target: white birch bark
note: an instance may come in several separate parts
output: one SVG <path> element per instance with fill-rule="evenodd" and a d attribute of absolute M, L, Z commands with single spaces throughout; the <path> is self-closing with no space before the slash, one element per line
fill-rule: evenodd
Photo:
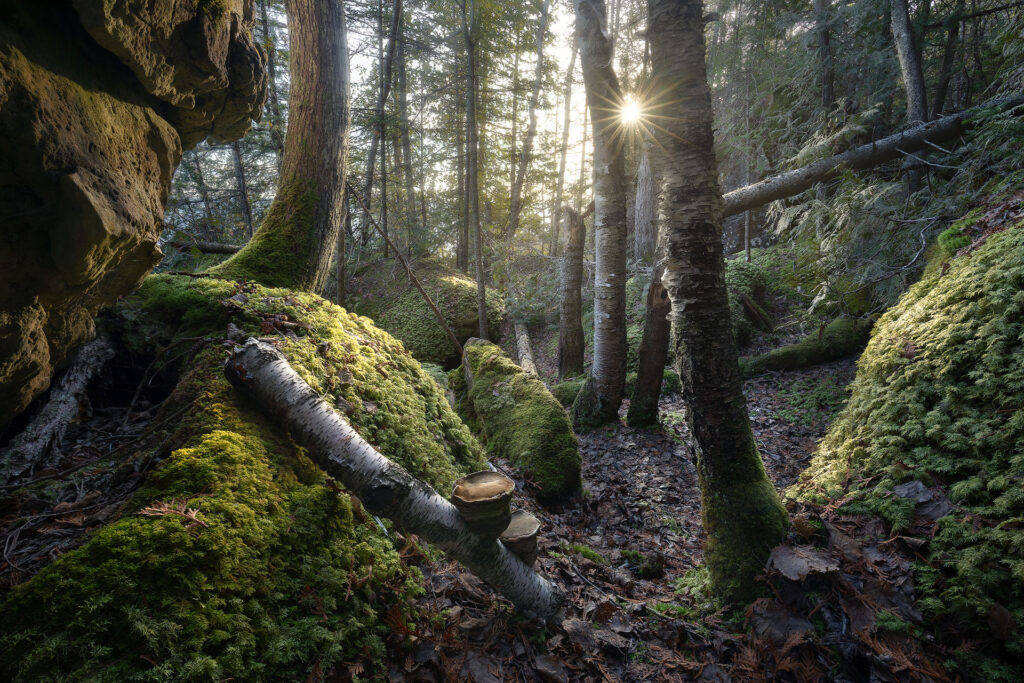
<path fill-rule="evenodd" d="M 554 585 L 539 575 L 495 539 L 484 538 L 471 532 L 455 507 L 430 487 L 375 450 L 292 369 L 283 355 L 270 345 L 250 338 L 242 350 L 225 361 L 225 374 L 237 390 L 255 400 L 308 450 L 310 457 L 330 475 L 345 485 L 370 512 L 392 520 L 399 527 L 439 547 L 514 603 L 517 608 L 545 619 L 554 618 L 565 598 Z"/>

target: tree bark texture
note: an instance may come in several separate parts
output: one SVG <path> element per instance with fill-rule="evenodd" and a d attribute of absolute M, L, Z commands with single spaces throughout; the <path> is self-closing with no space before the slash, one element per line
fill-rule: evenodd
<path fill-rule="evenodd" d="M 656 203 L 655 181 L 648 154 L 648 146 L 644 144 L 641 151 L 641 157 L 637 168 L 636 189 L 634 209 L 634 256 L 645 263 L 650 264 L 653 260 L 656 248 L 657 234 L 655 219 Z"/>
<path fill-rule="evenodd" d="M 761 572 L 770 548 L 784 539 L 789 519 L 760 459 L 751 430 L 739 372 L 737 349 L 728 306 L 722 240 L 722 201 L 717 179 L 710 93 L 706 73 L 701 1 L 697 0 L 648 0 L 650 40 L 655 91 L 674 104 L 674 116 L 663 119 L 663 163 L 659 163 L 664 190 L 662 207 L 667 243 L 664 283 L 672 302 L 672 319 L 677 330 L 676 351 L 702 494 L 702 519 L 708 538 L 705 555 L 714 590 L 729 600 L 745 600 L 753 594 L 754 576 Z"/>
<path fill-rule="evenodd" d="M 611 45 L 605 31 L 606 13 L 604 0 L 575 0 L 576 30 L 588 104 L 593 128 L 594 158 L 595 306 L 594 311 L 595 325 L 592 369 L 571 410 L 576 429 L 593 427 L 616 419 L 623 396 L 626 370 L 625 288 L 626 270 L 625 261 L 627 236 L 623 142 L 619 121 L 622 97 L 617 77 L 611 65 Z"/>
<path fill-rule="evenodd" d="M 244 248 L 227 261 L 209 270 L 209 274 L 230 279 L 255 281 L 264 285 L 286 287 L 308 291 L 320 291 L 326 278 L 342 217 L 342 204 L 347 160 L 350 98 L 348 57 L 344 8 L 342 3 L 311 0 L 290 0 L 287 5 L 289 27 L 291 100 L 288 126 L 278 191 L 258 231 Z"/>
<path fill-rule="evenodd" d="M 956 138 L 970 130 L 970 118 L 986 108 L 1012 109 L 1024 103 L 1024 97 L 1015 97 L 988 101 L 977 107 L 908 129 L 882 139 L 812 163 L 804 167 L 773 176 L 748 186 L 731 191 L 724 196 L 723 215 L 727 217 L 803 191 L 818 183 L 837 177 L 845 169 L 858 170 L 872 167 L 901 157 L 908 153 L 927 147 L 929 143 L 937 143 Z"/>
<path fill-rule="evenodd" d="M 563 205 L 562 199 L 567 158 L 569 132 L 571 121 L 571 100 L 573 80 L 578 48 L 574 43 L 571 59 L 566 74 L 564 93 L 564 112 L 559 164 L 554 200 L 549 254 L 556 257 L 559 253 L 560 247 L 560 229 L 562 217 Z"/>
<path fill-rule="evenodd" d="M 232 149 L 235 168 L 236 179 L 240 200 L 241 213 L 247 229 L 247 233 L 250 238 L 254 235 L 254 229 L 253 218 L 248 193 L 247 182 L 241 156 L 239 142 L 235 141 L 232 145 Z"/>
<path fill-rule="evenodd" d="M 527 325 L 521 322 L 515 322 L 514 327 L 516 336 L 519 365 L 524 372 L 535 377 L 539 376 L 533 355 L 532 348 Z"/>
<path fill-rule="evenodd" d="M 541 5 L 537 38 L 537 61 L 532 92 L 528 110 L 529 124 L 523 146 L 517 170 L 514 174 L 510 203 L 508 227 L 506 233 L 506 237 L 510 238 L 514 236 L 519 226 L 519 221 L 522 208 L 522 190 L 532 157 L 533 146 L 537 130 L 537 111 L 543 78 L 544 46 L 547 31 L 549 0 L 543 0 Z"/>
<path fill-rule="evenodd" d="M 485 292 L 485 284 L 480 221 L 478 175 L 479 169 L 478 154 L 480 146 L 477 123 L 477 93 L 476 36 L 479 21 L 475 7 L 471 3 L 467 17 L 467 8 L 464 1 L 461 16 L 466 49 L 467 69 L 466 114 L 467 124 L 467 180 L 466 185 L 469 226 L 473 236 L 477 290 L 477 300 L 480 338 L 489 340 Z"/>
<path fill-rule="evenodd" d="M 48 402 L 23 431 L 14 437 L 5 449 L 0 450 L 0 470 L 6 483 L 27 475 L 38 465 L 44 465 L 54 447 L 59 445 L 66 429 L 78 415 L 89 384 L 115 355 L 115 350 L 107 337 L 101 336 L 79 347 L 71 364 L 52 388 Z"/>
<path fill-rule="evenodd" d="M 520 609 L 546 619 L 555 616 L 564 599 L 556 587 L 531 569 L 497 540 L 484 538 L 471 532 L 455 507 L 430 487 L 376 451 L 293 370 L 282 354 L 268 344 L 250 338 L 242 351 L 229 358 L 225 364 L 225 375 L 237 390 L 258 402 L 265 412 L 281 423 L 308 451 L 311 458 L 329 474 L 347 487 L 370 512 L 392 520 L 401 529 L 418 535 L 443 550 L 512 601 Z"/>
<path fill-rule="evenodd" d="M 643 333 L 638 351 L 639 362 L 636 382 L 627 416 L 627 422 L 630 426 L 639 427 L 657 425 L 659 420 L 659 402 L 665 368 L 668 358 L 671 325 L 669 318 L 671 311 L 671 301 L 662 282 L 664 267 L 660 263 L 654 270 L 648 292 Z"/>
<path fill-rule="evenodd" d="M 583 254 L 586 232 L 585 222 L 581 214 L 567 206 L 565 210 L 568 218 L 567 242 L 561 262 L 560 326 L 557 353 L 558 377 L 562 379 L 582 374 L 584 367 L 584 339 L 582 323 L 582 296 L 581 291 L 583 272 Z"/>

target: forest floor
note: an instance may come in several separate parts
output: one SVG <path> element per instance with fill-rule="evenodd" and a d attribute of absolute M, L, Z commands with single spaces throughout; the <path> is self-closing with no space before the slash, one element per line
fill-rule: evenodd
<path fill-rule="evenodd" d="M 887 612 L 896 626 L 914 617 L 908 551 L 888 538 L 878 520 L 839 518 L 831 511 L 789 506 L 804 536 L 777 549 L 766 577 L 766 596 L 744 614 L 717 607 L 708 597 L 701 552 L 700 492 L 679 396 L 662 397 L 662 428 L 638 431 L 621 422 L 580 436 L 585 494 L 582 499 L 559 510 L 541 509 L 518 482 L 516 505 L 530 510 L 544 523 L 537 568 L 570 596 L 564 623 L 555 628 L 523 619 L 466 571 L 444 559 L 423 564 L 427 592 L 418 603 L 419 620 L 393 638 L 389 678 L 396 681 L 603 680 L 799 680 L 859 680 L 866 674 L 885 680 L 943 679 L 933 657 L 901 634 L 872 636 L 875 611 Z M 845 389 L 855 373 L 855 360 L 847 359 L 816 367 L 755 377 L 745 384 L 753 428 L 768 473 L 781 492 L 796 480 L 846 396 Z M 515 478 L 506 462 L 494 463 Z"/>

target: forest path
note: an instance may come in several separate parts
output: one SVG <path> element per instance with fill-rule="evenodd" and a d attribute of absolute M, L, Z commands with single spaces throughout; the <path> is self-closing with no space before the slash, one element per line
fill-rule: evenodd
<path fill-rule="evenodd" d="M 423 565 L 428 593 L 419 601 L 420 620 L 391 643 L 389 679 L 399 681 L 467 680 L 481 683 L 499 680 L 726 680 L 721 662 L 732 660 L 743 636 L 730 633 L 723 615 L 715 611 L 705 595 L 702 571 L 690 572 L 702 559 L 703 532 L 700 521 L 700 492 L 679 395 L 661 398 L 662 427 L 654 430 L 634 429 L 621 422 L 580 436 L 585 496 L 560 510 L 540 509 L 518 478 L 516 506 L 526 508 L 543 520 L 538 565 L 543 574 L 559 583 L 570 599 L 562 626 L 546 627 L 518 616 L 468 572 L 446 559 Z M 780 491 L 792 484 L 807 464 L 817 442 L 846 398 L 845 388 L 855 373 L 853 358 L 811 368 L 753 378 L 745 384 L 752 426 L 769 474 Z M 412 635 L 412 649 L 400 645 L 403 636 Z M 507 462 L 495 464 L 516 479 Z"/>

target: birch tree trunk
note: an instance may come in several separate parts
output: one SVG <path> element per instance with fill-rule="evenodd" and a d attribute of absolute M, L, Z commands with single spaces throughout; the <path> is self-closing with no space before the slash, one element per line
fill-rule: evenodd
<path fill-rule="evenodd" d="M 532 157 L 532 151 L 537 129 L 537 111 L 541 87 L 543 82 L 544 45 L 547 29 L 549 0 L 544 0 L 541 6 L 537 38 L 537 62 L 532 93 L 528 111 L 529 123 L 517 170 L 514 175 L 510 204 L 508 226 L 506 232 L 506 238 L 512 238 L 518 229 L 522 203 L 522 190 Z"/>
<path fill-rule="evenodd" d="M 584 340 L 582 322 L 582 299 L 581 290 L 583 271 L 583 253 L 586 229 L 582 215 L 570 207 L 566 207 L 569 227 L 567 233 L 567 241 L 561 263 L 560 325 L 557 353 L 558 377 L 561 379 L 582 374 L 584 367 Z"/>
<path fill-rule="evenodd" d="M 342 217 L 342 204 L 346 170 L 350 116 L 349 69 L 344 7 L 342 3 L 311 0 L 290 0 L 287 4 L 291 58 L 290 63 L 291 105 L 278 191 L 259 229 L 246 246 L 231 258 L 206 272 L 221 278 L 255 281 L 265 285 L 319 292 L 326 278 Z"/>
<path fill-rule="evenodd" d="M 751 430 L 739 372 L 737 350 L 728 307 L 722 241 L 722 201 L 717 179 L 710 93 L 706 73 L 701 1 L 697 0 L 648 0 L 654 91 L 673 104 L 674 116 L 662 119 L 664 163 L 660 163 L 664 189 L 662 209 L 667 240 L 667 255 L 663 281 L 672 301 L 672 319 L 678 331 L 676 353 L 702 493 L 702 521 L 708 536 L 705 556 L 715 591 L 730 600 L 745 600 L 753 594 L 755 575 L 761 572 L 770 548 L 783 539 L 789 524 L 787 514 L 764 470 Z"/>
<path fill-rule="evenodd" d="M 627 416 L 627 422 L 630 426 L 639 427 L 657 425 L 659 421 L 659 402 L 669 348 L 671 323 L 668 318 L 671 311 L 671 302 L 667 291 L 662 283 L 664 268 L 660 263 L 654 270 L 647 297 L 644 329 L 638 352 L 639 363 L 636 382 Z"/>
<path fill-rule="evenodd" d="M 347 487 L 369 511 L 394 521 L 399 528 L 417 535 L 439 547 L 513 602 L 520 609 L 546 619 L 554 617 L 565 599 L 556 587 L 531 569 L 497 540 L 484 538 L 471 532 L 455 507 L 430 487 L 375 450 L 292 369 L 282 354 L 268 344 L 250 338 L 242 351 L 225 362 L 225 375 L 238 391 L 254 399 L 307 449 L 311 458 L 329 474 Z"/>
<path fill-rule="evenodd" d="M 907 114 L 908 124 L 912 126 L 928 122 L 927 99 L 920 54 L 918 50 L 906 0 L 891 0 L 891 27 L 901 69 L 902 78 L 907 96 Z M 907 168 L 907 177 L 909 190 L 912 194 L 921 188 L 921 172 L 919 164 L 908 159 Z"/>
<path fill-rule="evenodd" d="M 611 65 L 611 46 L 605 31 L 606 15 L 604 0 L 575 0 L 576 30 L 588 104 L 593 128 L 594 156 L 595 306 L 594 310 L 595 326 L 592 369 L 572 407 L 573 425 L 578 429 L 592 428 L 616 419 L 623 396 L 626 370 L 625 287 L 626 224 L 625 177 L 622 139 L 618 130 L 622 97 L 616 75 Z"/>
<path fill-rule="evenodd" d="M 634 255 L 645 263 L 651 264 L 655 253 L 657 238 L 657 231 L 655 225 L 655 183 L 648 153 L 648 145 L 644 143 L 641 150 L 641 157 L 637 168 L 636 195 L 634 209 Z"/>
<path fill-rule="evenodd" d="M 467 77 L 466 108 L 467 130 L 467 180 L 466 185 L 469 227 L 473 234 L 477 291 L 478 322 L 479 338 L 489 339 L 485 291 L 485 283 L 481 237 L 478 182 L 478 161 L 479 141 L 477 125 L 476 101 L 477 95 L 476 35 L 478 30 L 478 14 L 474 5 L 470 4 L 468 17 L 466 2 L 471 0 L 463 0 L 461 6 L 461 18 L 466 51 Z"/>
<path fill-rule="evenodd" d="M 562 216 L 563 202 L 562 196 L 563 192 L 568 148 L 568 142 L 571 119 L 571 101 L 573 78 L 578 50 L 574 42 L 572 54 L 566 76 L 564 94 L 564 112 L 559 165 L 554 198 L 554 203 L 551 232 L 551 239 L 549 253 L 553 256 L 557 256 L 560 249 L 560 238 L 559 234 Z"/>

